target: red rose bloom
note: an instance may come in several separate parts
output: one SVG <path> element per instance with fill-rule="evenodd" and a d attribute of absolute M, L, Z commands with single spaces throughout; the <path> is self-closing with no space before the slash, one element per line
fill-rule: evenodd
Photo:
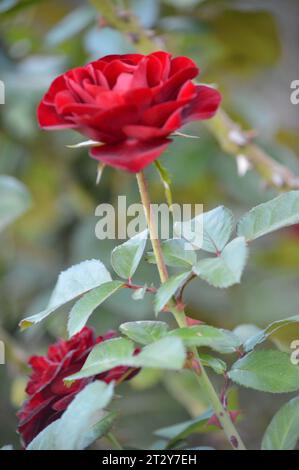
<path fill-rule="evenodd" d="M 85 327 L 77 334 L 67 341 L 61 340 L 49 347 L 47 356 L 34 356 L 29 359 L 29 363 L 32 368 L 32 373 L 26 388 L 29 398 L 23 405 L 21 409 L 18 413 L 19 423 L 18 430 L 22 438 L 23 444 L 26 446 L 32 441 L 34 437 L 52 422 L 59 418 L 70 403 L 81 390 L 89 383 L 97 379 L 104 381 L 108 383 L 114 380 L 118 380 L 128 371 L 127 367 L 117 367 L 96 376 L 76 381 L 69 387 L 64 384 L 63 379 L 70 375 L 79 371 L 85 362 L 91 350 L 96 344 L 109 339 L 113 338 L 118 335 L 112 331 L 96 338 L 92 329 Z M 131 378 L 137 373 L 134 370 L 127 379 Z"/>
<path fill-rule="evenodd" d="M 198 75 L 199 69 L 193 61 L 186 57 L 171 58 L 171 54 L 159 51 L 145 56 L 140 54 L 110 55 L 81 67 L 73 69 L 56 78 L 43 98 L 38 109 L 38 122 L 43 129 L 61 129 L 72 128 L 91 139 L 104 144 L 91 148 L 90 154 L 94 158 L 114 167 L 134 172 L 138 172 L 158 158 L 171 141 L 169 137 L 172 133 L 190 121 L 208 119 L 214 115 L 221 101 L 221 94 L 216 90 L 208 86 L 194 84 L 192 80 Z"/>

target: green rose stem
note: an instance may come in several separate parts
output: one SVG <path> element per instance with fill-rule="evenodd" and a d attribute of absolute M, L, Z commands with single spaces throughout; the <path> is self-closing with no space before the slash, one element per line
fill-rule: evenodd
<path fill-rule="evenodd" d="M 106 436 L 107 438 L 117 451 L 118 450 L 123 450 L 123 448 L 113 433 L 109 432 Z"/>
<path fill-rule="evenodd" d="M 198 366 L 195 370 L 197 379 L 200 385 L 211 405 L 233 449 L 238 450 L 246 450 L 245 446 L 228 413 L 223 406 L 201 362 L 196 347 L 191 349 Z M 152 208 L 144 174 L 145 173 L 141 172 L 136 175 L 140 194 L 150 235 L 150 237 L 160 277 L 162 283 L 166 282 L 168 278 L 168 272 L 165 264 L 157 229 L 153 215 Z M 186 317 L 184 311 L 178 308 L 174 299 L 168 303 L 168 310 L 173 314 L 180 328 L 187 326 Z"/>

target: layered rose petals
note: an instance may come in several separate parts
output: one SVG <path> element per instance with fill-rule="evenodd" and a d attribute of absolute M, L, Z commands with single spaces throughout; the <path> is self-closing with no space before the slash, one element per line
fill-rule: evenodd
<path fill-rule="evenodd" d="M 128 367 L 117 367 L 101 374 L 100 375 L 76 381 L 69 387 L 66 386 L 63 380 L 68 376 L 79 371 L 82 367 L 87 357 L 91 350 L 95 345 L 104 341 L 115 337 L 116 333 L 111 331 L 102 336 L 96 338 L 92 329 L 85 327 L 76 335 L 67 341 L 60 340 L 55 344 L 49 347 L 47 356 L 35 356 L 29 359 L 29 364 L 33 370 L 26 389 L 29 398 L 23 405 L 21 409 L 18 413 L 19 423 L 18 430 L 21 436 L 24 447 L 28 445 L 34 437 L 52 422 L 59 418 L 78 393 L 89 383 L 97 379 L 108 383 L 114 380 L 116 381 L 127 375 Z M 132 371 L 130 375 L 126 376 L 126 380 L 131 378 L 135 375 L 137 371 Z"/>
<path fill-rule="evenodd" d="M 43 129 L 62 129 L 73 128 L 90 139 L 100 141 L 103 145 L 90 149 L 91 156 L 111 166 L 137 173 L 160 156 L 171 141 L 168 136 L 190 121 L 207 119 L 213 116 L 220 105 L 221 95 L 215 88 L 202 85 L 195 85 L 192 81 L 200 72 L 192 60 L 186 57 L 172 58 L 169 53 L 159 51 L 146 56 L 139 54 L 112 55 L 104 57 L 83 67 L 72 69 L 54 80 L 38 108 L 38 122 Z"/>

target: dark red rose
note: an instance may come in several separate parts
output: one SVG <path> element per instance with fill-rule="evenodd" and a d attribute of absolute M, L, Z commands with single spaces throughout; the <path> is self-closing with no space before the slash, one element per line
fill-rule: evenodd
<path fill-rule="evenodd" d="M 168 136 L 190 121 L 208 119 L 214 115 L 221 101 L 221 94 L 212 87 L 194 84 L 192 80 L 198 75 L 199 69 L 193 61 L 186 57 L 172 58 L 171 54 L 160 51 L 145 56 L 140 54 L 108 55 L 83 67 L 73 69 L 56 78 L 43 98 L 38 109 L 38 122 L 43 129 L 63 129 L 72 128 L 91 139 L 103 144 L 89 150 L 92 157 L 114 167 L 137 173 L 159 157 L 171 141 Z"/>
<path fill-rule="evenodd" d="M 48 352 L 46 356 L 34 356 L 29 359 L 29 364 L 32 368 L 32 373 L 27 386 L 26 391 L 29 397 L 18 413 L 19 423 L 18 430 L 20 434 L 24 445 L 27 446 L 33 439 L 40 432 L 52 422 L 59 418 L 78 393 L 89 383 L 97 379 L 107 382 L 116 381 L 123 377 L 128 371 L 127 367 L 117 367 L 100 375 L 76 381 L 69 387 L 64 384 L 63 379 L 70 375 L 79 371 L 82 367 L 88 355 L 93 347 L 98 343 L 118 336 L 115 332 L 111 331 L 102 336 L 96 338 L 92 329 L 85 327 L 77 334 L 67 341 L 61 340 L 49 347 Z M 135 375 L 137 371 L 133 371 L 126 379 L 130 379 Z"/>

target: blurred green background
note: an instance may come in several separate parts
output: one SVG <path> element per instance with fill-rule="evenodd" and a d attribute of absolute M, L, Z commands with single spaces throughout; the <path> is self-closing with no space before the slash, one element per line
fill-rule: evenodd
<path fill-rule="evenodd" d="M 72 0 L 2 0 L 0 4 L 0 78 L 6 85 L 6 104 L 0 106 L 0 174 L 17 178 L 27 189 L 10 179 L 0 177 L 0 199 L 16 188 L 18 194 L 16 203 L 31 207 L 9 227 L 1 227 L 0 256 L 0 337 L 9 345 L 7 365 L 0 365 L 0 446 L 11 443 L 18 447 L 15 412 L 23 401 L 26 375 L 11 358 L 43 352 L 59 336 L 65 336 L 66 311 L 52 316 L 49 320 L 21 334 L 18 329 L 18 321 L 29 313 L 35 313 L 44 308 L 59 271 L 84 259 L 99 258 L 109 266 L 109 253 L 115 242 L 97 240 L 94 231 L 97 220 L 94 214 L 96 205 L 105 202 L 115 203 L 119 194 L 127 194 L 129 203 L 140 201 L 133 175 L 106 168 L 99 186 L 95 185 L 96 163 L 88 157 L 86 150 L 67 149 L 65 145 L 81 141 L 81 137 L 73 132 L 45 132 L 38 129 L 35 116 L 36 106 L 53 78 L 64 71 L 110 53 L 123 53 L 134 50 L 128 39 L 115 30 L 103 25 L 100 16 L 88 2 Z M 257 142 L 274 157 L 299 175 L 298 108 L 290 103 L 290 82 L 299 78 L 298 55 L 298 0 L 259 0 L 132 0 L 115 2 L 120 9 L 131 7 L 145 28 L 155 31 L 162 46 L 175 55 L 188 55 L 198 63 L 202 71 L 200 81 L 217 84 L 224 96 L 223 106 L 233 118 L 248 128 L 258 130 Z M 261 327 L 276 319 L 298 314 L 299 250 L 299 231 L 289 229 L 260 240 L 251 249 L 251 257 L 241 285 L 225 290 L 218 290 L 197 281 L 189 286 L 186 293 L 189 315 L 214 325 L 229 328 L 248 323 Z M 171 174 L 175 203 L 203 203 L 205 210 L 224 203 L 238 215 L 277 194 L 275 190 L 267 188 L 260 176 L 250 171 L 243 177 L 238 176 L 235 158 L 224 153 L 203 124 L 190 125 L 185 131 L 200 136 L 198 140 L 177 138 L 160 160 Z M 194 391 L 191 377 L 174 373 L 161 375 L 152 371 L 140 376 L 119 391 L 123 398 L 116 403 L 120 416 L 115 432 L 124 445 L 146 447 L 155 444 L 154 430 L 195 416 L 206 406 Z M 239 427 L 250 448 L 258 448 L 261 437 L 271 417 L 286 398 L 244 391 L 232 397 L 246 413 Z M 90 321 L 99 333 L 132 319 L 152 319 L 154 315 L 150 297 L 143 302 L 131 300 L 130 292 L 122 292 L 106 302 Z M 197 434 L 188 439 L 191 445 L 226 446 L 221 431 L 211 435 Z M 164 201 L 164 194 L 157 174 L 150 169 L 151 192 L 154 202 Z M 155 267 L 143 264 L 137 272 L 136 281 L 157 281 Z M 103 439 L 98 446 L 110 446 Z"/>

